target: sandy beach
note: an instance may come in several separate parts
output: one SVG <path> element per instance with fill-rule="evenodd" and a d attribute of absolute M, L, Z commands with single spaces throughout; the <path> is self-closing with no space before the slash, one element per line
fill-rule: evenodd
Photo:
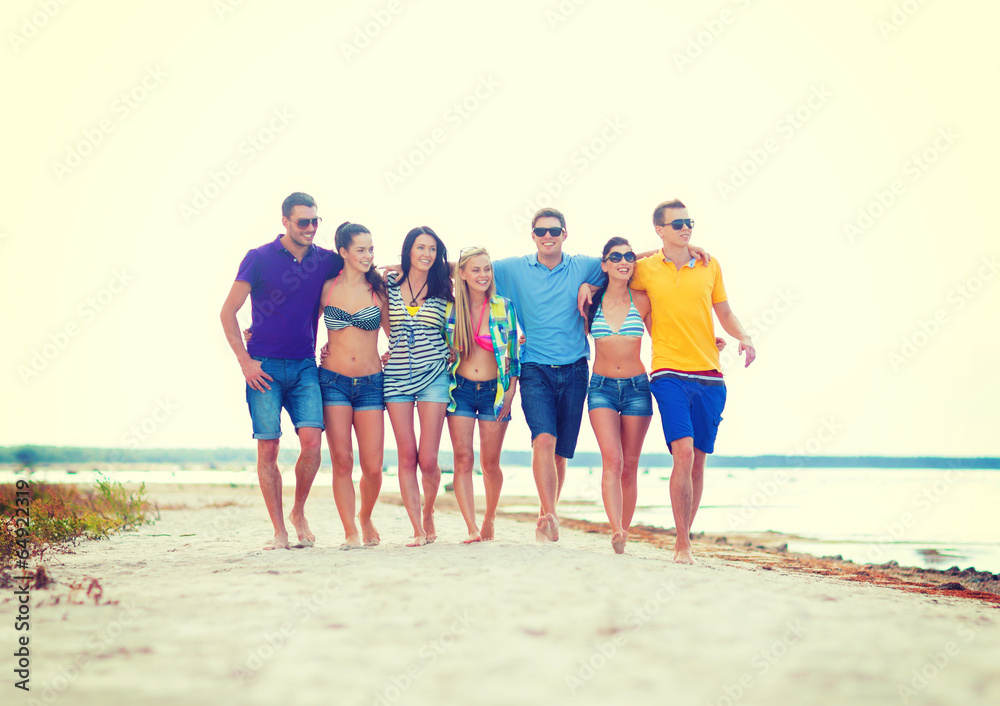
<path fill-rule="evenodd" d="M 669 538 L 651 536 L 630 543 L 624 556 L 613 555 L 607 535 L 587 524 L 567 523 L 558 544 L 537 545 L 529 518 L 500 517 L 495 541 L 463 546 L 464 524 L 446 495 L 437 509 L 438 542 L 420 549 L 405 548 L 410 526 L 388 483 L 374 515 L 383 543 L 372 550 L 339 551 L 342 534 L 329 488 L 316 484 L 306 510 L 318 544 L 308 549 L 262 552 L 271 529 L 257 488 L 214 486 L 156 486 L 149 491 L 161 515 L 153 525 L 47 557 L 45 566 L 57 583 L 31 592 L 30 693 L 16 689 L 8 666 L 3 703 L 120 704 L 551 704 L 992 704 L 1000 701 L 1000 611 L 986 594 L 870 583 L 871 573 L 848 570 L 727 543 L 697 542 L 695 568 L 673 565 Z M 5 625 L 13 626 L 17 599 L 6 589 L 0 607 Z M 4 664 L 11 664 L 18 633 L 7 627 Z"/>

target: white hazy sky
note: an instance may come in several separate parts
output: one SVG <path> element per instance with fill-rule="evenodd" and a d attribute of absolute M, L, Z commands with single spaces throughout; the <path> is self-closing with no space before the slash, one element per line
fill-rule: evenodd
<path fill-rule="evenodd" d="M 992 2 L 795 2 L 791 0 L 471 2 L 291 2 L 199 0 L 153 3 L 8 0 L 0 13 L 4 129 L 0 135 L 0 299 L 2 306 L 0 444 L 178 447 L 253 446 L 241 372 L 224 339 L 217 315 L 244 253 L 280 232 L 280 200 L 296 189 L 313 194 L 325 219 L 319 243 L 330 245 L 336 224 L 349 218 L 373 230 L 379 262 L 396 262 L 406 230 L 430 224 L 452 250 L 483 243 L 499 258 L 533 250 L 521 216 L 550 201 L 568 215 L 567 252 L 598 254 L 607 237 L 625 234 L 639 250 L 658 245 L 649 217 L 658 201 L 680 196 L 697 222 L 694 239 L 721 261 L 732 308 L 754 335 L 759 358 L 749 369 L 728 363 L 729 399 L 717 449 L 720 454 L 772 453 L 997 455 L 999 248 L 994 207 L 1000 151 L 998 100 L 1000 6 Z M 526 449 L 530 441 L 517 404 L 506 448 Z M 654 425 L 645 448 L 663 452 L 662 435 Z M 598 450 L 585 420 L 579 449 Z"/>

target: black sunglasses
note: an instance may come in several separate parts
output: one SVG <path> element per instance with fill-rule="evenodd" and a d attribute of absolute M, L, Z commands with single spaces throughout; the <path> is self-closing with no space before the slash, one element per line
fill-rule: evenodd
<path fill-rule="evenodd" d="M 636 261 L 636 256 L 634 252 L 630 251 L 625 253 L 617 252 L 612 252 L 603 260 L 615 263 L 619 262 L 623 259 L 627 262 L 632 263 Z"/>
<path fill-rule="evenodd" d="M 544 237 L 547 233 L 555 237 L 559 237 L 563 234 L 564 230 L 562 227 L 552 227 L 548 228 L 536 227 L 531 230 L 536 237 Z"/>
<path fill-rule="evenodd" d="M 304 229 L 310 225 L 317 228 L 322 221 L 323 218 L 317 217 L 310 219 L 306 218 L 300 219 L 293 221 L 299 229 Z"/>
<path fill-rule="evenodd" d="M 680 230 L 686 225 L 689 229 L 694 227 L 694 219 L 676 219 L 668 223 L 663 224 L 663 228 L 664 226 L 669 225 L 675 230 Z"/>

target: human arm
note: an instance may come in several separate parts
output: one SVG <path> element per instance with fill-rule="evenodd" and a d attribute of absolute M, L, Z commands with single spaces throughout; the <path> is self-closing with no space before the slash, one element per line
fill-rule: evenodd
<path fill-rule="evenodd" d="M 506 324 L 508 333 L 507 340 L 507 352 L 509 383 L 504 395 L 502 408 L 496 419 L 502 419 L 509 414 L 520 374 L 520 348 L 521 342 L 517 335 L 517 322 L 516 313 L 513 305 L 509 300 L 505 300 L 507 319 Z"/>
<path fill-rule="evenodd" d="M 230 346 L 236 356 L 248 385 L 255 390 L 262 392 L 270 389 L 268 382 L 274 379 L 263 371 L 261 364 L 250 356 L 243 342 L 236 314 L 242 307 L 251 291 L 251 286 L 247 281 L 236 280 L 233 285 L 224 303 L 220 314 L 220 318 L 225 335 Z"/>
<path fill-rule="evenodd" d="M 713 304 L 713 308 L 720 323 L 725 331 L 738 340 L 740 344 L 737 355 L 746 352 L 745 368 L 749 366 L 756 357 L 755 348 L 749 335 L 742 326 L 730 307 L 728 301 L 724 300 Z"/>
<path fill-rule="evenodd" d="M 580 287 L 578 291 L 578 311 L 582 317 L 587 318 L 589 307 L 591 306 L 593 296 L 601 287 L 585 282 Z"/>

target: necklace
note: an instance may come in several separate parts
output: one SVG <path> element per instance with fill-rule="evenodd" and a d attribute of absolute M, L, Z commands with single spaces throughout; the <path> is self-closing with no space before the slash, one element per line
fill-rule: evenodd
<path fill-rule="evenodd" d="M 413 292 L 412 285 L 408 279 L 407 281 L 407 286 L 410 291 L 411 297 L 410 306 L 417 306 L 417 299 L 427 286 L 428 282 L 426 280 L 422 286 L 415 295 Z"/>

